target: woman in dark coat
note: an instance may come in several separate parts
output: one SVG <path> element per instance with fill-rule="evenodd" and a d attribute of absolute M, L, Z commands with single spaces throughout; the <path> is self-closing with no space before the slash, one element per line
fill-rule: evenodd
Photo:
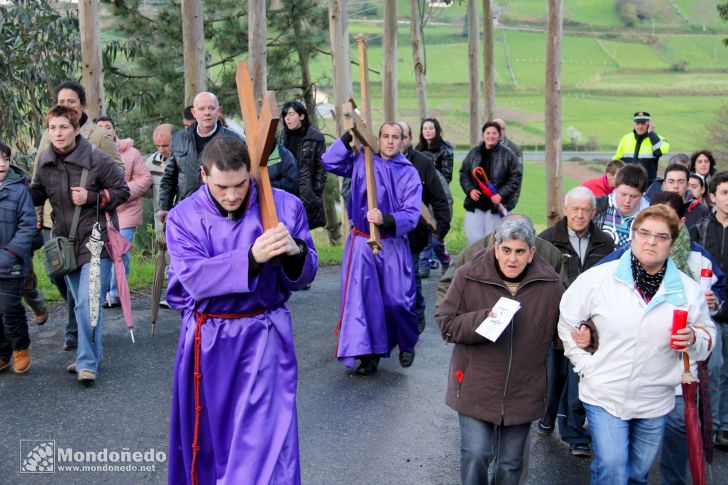
<path fill-rule="evenodd" d="M 499 124 L 489 120 L 482 127 L 482 142 L 470 150 L 463 161 L 460 171 L 460 184 L 466 196 L 464 201 L 465 215 L 463 228 L 469 245 L 492 232 L 502 216 L 504 210 L 508 212 L 512 211 L 516 204 L 516 194 L 520 191 L 522 178 L 522 168 L 512 151 L 500 142 L 501 129 Z M 498 192 L 491 197 L 484 193 L 474 178 L 472 172 L 477 167 L 482 168 Z"/>
<path fill-rule="evenodd" d="M 299 101 L 290 101 L 283 105 L 281 113 L 284 123 L 280 138 L 280 144 L 289 150 L 296 157 L 299 179 L 299 186 L 298 195 L 304 204 L 310 229 L 318 227 L 323 227 L 326 223 L 322 198 L 327 174 L 320 159 L 326 148 L 323 135 L 317 129 L 310 125 L 306 108 Z"/>
<path fill-rule="evenodd" d="M 440 124 L 436 118 L 429 117 L 422 120 L 419 139 L 416 150 L 426 153 L 433 158 L 433 162 L 436 168 L 445 178 L 449 184 L 452 180 L 453 164 L 453 153 L 452 146 L 442 138 L 442 129 Z"/>

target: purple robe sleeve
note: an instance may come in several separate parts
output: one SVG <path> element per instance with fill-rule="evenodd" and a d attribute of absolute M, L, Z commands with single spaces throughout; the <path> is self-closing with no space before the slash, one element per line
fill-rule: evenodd
<path fill-rule="evenodd" d="M 396 226 L 396 236 L 399 237 L 405 235 L 414 229 L 417 225 L 420 217 L 422 196 L 422 185 L 417 172 L 415 168 L 410 165 L 403 170 L 398 179 L 397 191 L 401 204 L 398 210 L 390 214 L 395 218 Z"/>
<path fill-rule="evenodd" d="M 327 171 L 339 176 L 347 177 L 351 177 L 353 172 L 354 163 L 358 156 L 352 151 L 347 149 L 341 139 L 337 139 L 322 156 L 322 161 Z"/>
<path fill-rule="evenodd" d="M 192 298 L 198 301 L 209 298 L 229 295 L 233 293 L 249 293 L 255 290 L 258 277 L 249 279 L 248 254 L 250 246 L 245 247 L 210 257 L 208 248 L 204 248 L 205 235 L 196 233 L 195 229 L 200 227 L 199 216 L 196 223 L 184 213 L 172 210 L 169 215 L 167 223 L 167 242 L 171 260 L 170 271 Z"/>
<path fill-rule="evenodd" d="M 295 280 L 288 279 L 281 265 L 279 272 L 283 287 L 291 291 L 297 291 L 302 289 L 313 281 L 317 270 L 318 259 L 314 244 L 309 230 L 307 216 L 303 205 L 299 198 L 286 195 L 285 202 L 284 224 L 289 231 L 292 237 L 304 241 L 307 247 L 307 252 L 305 261 L 300 276 Z"/>

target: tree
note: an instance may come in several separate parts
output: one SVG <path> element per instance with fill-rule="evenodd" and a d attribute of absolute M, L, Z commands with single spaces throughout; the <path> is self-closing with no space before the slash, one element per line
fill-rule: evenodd
<path fill-rule="evenodd" d="M 382 71 L 382 98 L 384 119 L 388 121 L 395 121 L 397 116 L 397 69 L 398 49 L 397 38 L 398 34 L 397 17 L 397 4 L 396 0 L 385 0 L 384 11 L 384 31 L 382 45 L 383 68 Z"/>
<path fill-rule="evenodd" d="M 547 21 L 547 52 L 545 82 L 545 150 L 547 182 L 547 217 L 548 225 L 552 226 L 560 219 L 562 212 L 562 202 L 563 190 L 561 172 L 562 144 L 561 129 L 561 72 L 563 20 L 563 0 L 548 0 Z"/>
<path fill-rule="evenodd" d="M 479 100 L 480 92 L 479 76 L 478 27 L 477 5 L 476 0 L 467 0 L 467 6 L 466 23 L 468 35 L 469 86 L 469 141 L 471 146 L 478 144 L 480 140 L 480 127 L 481 117 Z"/>
<path fill-rule="evenodd" d="M 720 17 L 723 21 L 728 21 L 728 2 L 723 2 L 725 3 L 719 4 L 716 7 Z M 724 45 L 728 46 L 728 38 L 724 38 L 723 41 Z"/>
<path fill-rule="evenodd" d="M 76 77 L 79 70 L 80 50 L 78 24 L 77 18 L 70 14 L 62 14 L 52 8 L 47 0 L 17 0 L 12 7 L 0 4 L 0 43 L 3 47 L 0 52 L 0 139 L 13 146 L 22 154 L 15 159 L 24 163 L 33 159 L 22 156 L 31 153 L 37 145 L 42 134 L 45 114 L 52 104 L 55 86 L 61 81 Z"/>
<path fill-rule="evenodd" d="M 185 105 L 192 104 L 196 94 L 206 90 L 206 65 L 204 27 L 202 0 L 181 0 L 184 63 L 185 81 Z"/>
<path fill-rule="evenodd" d="M 424 49 L 423 22 L 423 0 L 409 0 L 410 10 L 410 23 L 411 39 L 413 55 L 413 63 L 415 75 L 415 81 L 418 103 L 418 112 L 420 120 L 424 119 L 427 115 L 426 76 L 426 65 Z"/>
<path fill-rule="evenodd" d="M 300 85 L 295 89 L 303 99 L 312 124 L 316 125 L 316 94 L 315 90 L 317 81 L 312 78 L 310 67 L 311 60 L 318 54 L 330 54 L 321 50 L 321 46 L 329 42 L 328 6 L 318 0 L 282 0 L 280 14 L 276 13 L 269 21 L 272 29 L 282 34 L 276 41 L 275 46 L 284 52 L 294 47 L 295 53 L 298 60 L 297 66 L 293 58 L 289 58 L 288 62 L 294 62 L 293 68 L 298 68 L 299 73 Z"/>
<path fill-rule="evenodd" d="M 486 120 L 490 120 L 494 118 L 495 106 L 495 90 L 494 41 L 494 28 L 492 8 L 490 0 L 483 0 L 483 59 L 484 109 L 484 116 Z"/>
<path fill-rule="evenodd" d="M 81 43 L 82 77 L 82 83 L 85 89 L 87 105 L 86 112 L 90 118 L 94 119 L 105 114 L 105 109 L 102 62 L 99 16 L 99 0 L 81 0 L 78 4 L 79 27 Z"/>
<path fill-rule="evenodd" d="M 109 5 L 121 38 L 106 44 L 104 51 L 105 78 L 108 107 L 118 120 L 123 132 L 131 127 L 137 128 L 142 136 L 140 140 L 151 150 L 151 128 L 162 121 L 179 125 L 184 104 L 184 88 L 180 1 L 170 0 L 168 4 L 159 5 L 150 17 L 141 8 L 142 0 L 102 0 Z M 302 82 L 299 54 L 295 48 L 299 42 L 312 58 L 321 52 L 320 47 L 327 37 L 328 25 L 326 9 L 313 0 L 283 0 L 281 8 L 267 18 L 267 89 L 276 90 L 278 99 L 302 98 L 316 81 Z M 246 59 L 248 42 L 247 3 L 236 0 L 219 0 L 215 2 L 204 2 L 204 19 L 207 54 L 207 89 L 218 96 L 224 113 L 228 116 L 236 116 L 240 110 L 235 81 L 236 61 Z M 300 38 L 294 32 L 294 15 L 301 26 Z"/>

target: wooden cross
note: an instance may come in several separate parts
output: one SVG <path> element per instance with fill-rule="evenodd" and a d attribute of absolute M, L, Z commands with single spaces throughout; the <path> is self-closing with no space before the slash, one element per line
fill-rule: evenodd
<path fill-rule="evenodd" d="M 351 132 L 357 147 L 361 146 L 364 152 L 368 211 L 378 208 L 376 184 L 373 155 L 377 148 L 376 138 L 372 135 L 370 127 L 372 126 L 371 115 L 371 106 L 368 91 L 368 67 L 366 42 L 363 36 L 357 36 L 357 41 L 359 57 L 362 107 L 362 118 L 355 112 L 356 106 L 353 100 L 343 104 L 341 108 L 345 128 Z M 369 238 L 367 243 L 376 255 L 383 248 L 378 224 L 369 222 Z"/>
<path fill-rule="evenodd" d="M 247 62 L 241 61 L 237 65 L 236 78 L 237 90 L 244 124 L 244 128 L 251 166 L 251 176 L 255 179 L 263 227 L 264 231 L 278 225 L 278 219 L 273 197 L 272 189 L 268 173 L 267 162 L 276 142 L 276 131 L 279 119 L 279 113 L 274 92 L 268 90 L 264 95 L 259 117 L 256 112 L 253 87 Z"/>

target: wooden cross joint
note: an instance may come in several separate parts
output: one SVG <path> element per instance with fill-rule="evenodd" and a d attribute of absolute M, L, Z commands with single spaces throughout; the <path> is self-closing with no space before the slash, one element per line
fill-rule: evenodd
<path fill-rule="evenodd" d="M 349 102 L 345 103 L 341 107 L 341 112 L 345 129 L 351 132 L 352 136 L 374 152 L 376 151 L 378 147 L 376 138 L 372 134 L 370 129 L 365 123 L 363 119 L 356 113 L 354 103 L 350 100 Z"/>
<path fill-rule="evenodd" d="M 243 119 L 247 145 L 251 164 L 250 172 L 256 183 L 262 222 L 264 231 L 278 225 L 278 219 L 273 197 L 272 190 L 267 168 L 268 159 L 274 148 L 276 141 L 276 131 L 279 120 L 279 114 L 274 92 L 269 90 L 264 95 L 259 117 L 256 112 L 253 87 L 247 62 L 241 61 L 237 65 L 236 78 L 237 90 Z"/>

